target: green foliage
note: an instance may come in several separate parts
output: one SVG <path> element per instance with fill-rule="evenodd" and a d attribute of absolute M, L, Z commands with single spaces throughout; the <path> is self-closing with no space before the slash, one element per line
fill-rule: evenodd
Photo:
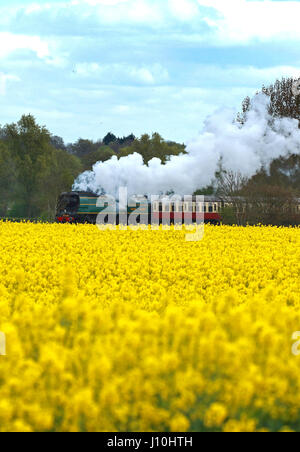
<path fill-rule="evenodd" d="M 10 203 L 12 202 L 15 192 L 15 188 L 17 184 L 17 179 L 16 166 L 15 162 L 10 153 L 8 147 L 5 143 L 0 141 L 0 195 L 1 193 L 0 202 L 0 216 L 4 217 L 8 215 Z"/>
<path fill-rule="evenodd" d="M 116 136 L 110 132 L 103 138 L 103 145 L 111 147 L 117 154 L 119 150 L 124 147 L 130 146 L 135 139 L 136 139 L 134 135 L 132 134 L 125 136 L 121 138 Z"/>
<path fill-rule="evenodd" d="M 210 186 L 204 187 L 195 191 L 194 193 L 195 197 L 196 195 L 211 196 L 215 194 L 215 189 L 212 185 L 208 185 Z"/>
<path fill-rule="evenodd" d="M 119 153 L 119 157 L 124 157 L 129 155 L 135 153 L 142 155 L 144 163 L 148 164 L 150 160 L 154 158 L 158 158 L 165 164 L 169 160 L 172 155 L 179 155 L 186 152 L 185 149 L 185 145 L 178 144 L 173 142 L 167 142 L 157 133 L 153 133 L 151 138 L 148 134 L 142 135 L 140 139 L 136 139 L 131 145 L 131 146 L 123 148 Z"/>
<path fill-rule="evenodd" d="M 35 118 L 30 115 L 26 116 L 22 116 L 21 120 L 16 124 L 7 125 L 4 130 L 11 156 L 14 161 L 17 172 L 18 182 L 18 197 L 22 199 L 27 206 L 27 216 L 30 217 L 35 213 L 36 197 L 45 172 L 50 163 L 50 134 L 47 129 L 36 124 Z"/>
<path fill-rule="evenodd" d="M 96 144 L 91 140 L 79 138 L 74 144 L 70 145 L 69 150 L 70 153 L 76 156 L 81 159 L 84 158 L 97 149 L 97 144 Z"/>
<path fill-rule="evenodd" d="M 65 145 L 61 137 L 51 135 L 46 127 L 38 125 L 33 115 L 23 115 L 19 122 L 0 127 L 0 217 L 54 219 L 57 198 L 61 192 L 70 191 L 77 176 L 85 170 L 91 170 L 95 162 L 104 162 L 114 156 L 121 157 L 136 152 L 142 154 L 145 164 L 155 157 L 160 158 L 164 164 L 173 155 L 177 155 L 185 151 L 185 146 L 172 142 L 165 142 L 159 134 L 145 135 L 138 139 L 132 134 L 126 137 L 118 138 L 110 132 L 103 140 L 94 141 L 80 138 L 73 144 Z"/>
<path fill-rule="evenodd" d="M 103 138 L 103 142 L 105 146 L 107 146 L 112 143 L 117 141 L 117 137 L 113 134 L 110 132 Z"/>
<path fill-rule="evenodd" d="M 122 138 L 117 137 L 110 132 L 101 140 L 94 142 L 91 140 L 80 139 L 75 143 L 67 146 L 68 152 L 80 158 L 84 170 L 91 170 L 94 164 L 98 162 L 103 162 L 109 160 L 112 156 L 117 156 L 118 158 L 125 157 L 134 153 L 141 154 L 146 165 L 152 158 L 159 158 L 164 164 L 169 160 L 172 155 L 178 155 L 186 152 L 185 145 L 166 141 L 157 133 L 153 133 L 151 137 L 146 134 L 142 135 L 140 139 L 136 139 L 134 135 L 132 134 Z M 63 141 L 57 137 L 51 137 L 53 145 L 57 148 L 63 149 Z"/>
<path fill-rule="evenodd" d="M 116 154 L 110 147 L 106 146 L 101 146 L 100 148 L 96 150 L 91 152 L 83 157 L 82 158 L 81 160 L 84 168 L 84 170 L 91 170 L 94 164 L 100 161 L 104 162 L 105 161 L 109 160 L 111 157 L 116 155 Z"/>
<path fill-rule="evenodd" d="M 49 164 L 43 176 L 41 187 L 41 190 L 37 204 L 40 214 L 48 219 L 54 218 L 57 199 L 60 194 L 65 191 L 70 191 L 75 179 L 82 171 L 82 165 L 78 157 L 69 154 L 61 150 L 51 149 L 49 157 Z"/>
<path fill-rule="evenodd" d="M 0 216 L 23 217 L 30 218 L 45 215 L 53 220 L 55 209 L 56 199 L 61 191 L 71 189 L 74 179 L 82 170 L 81 162 L 77 157 L 70 155 L 65 151 L 54 148 L 51 143 L 51 135 L 47 129 L 38 125 L 32 115 L 22 116 L 19 122 L 7 125 L 1 130 L 0 153 Z"/>
<path fill-rule="evenodd" d="M 236 215 L 235 208 L 233 207 L 227 206 L 222 208 L 221 213 L 222 223 L 226 225 L 231 225 L 236 224 Z"/>

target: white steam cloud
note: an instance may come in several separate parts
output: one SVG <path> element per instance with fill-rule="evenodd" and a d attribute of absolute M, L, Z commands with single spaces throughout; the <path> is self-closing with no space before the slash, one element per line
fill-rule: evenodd
<path fill-rule="evenodd" d="M 252 100 L 252 107 L 243 126 L 233 120 L 236 116 L 234 110 L 226 110 L 218 111 L 208 118 L 205 122 L 203 130 L 199 136 L 188 144 L 187 153 L 179 156 L 171 156 L 170 160 L 164 166 L 159 159 L 155 158 L 149 162 L 148 166 L 143 164 L 142 155 L 135 154 L 119 159 L 113 157 L 109 161 L 96 163 L 91 171 L 86 172 L 80 175 L 74 184 L 73 189 L 80 191 L 90 190 L 99 194 L 104 192 L 108 194 L 116 195 L 120 186 L 128 188 L 128 194 L 159 194 L 173 191 L 177 194 L 191 194 L 200 188 L 212 183 L 221 158 L 224 169 L 235 171 L 249 177 L 253 175 L 263 166 L 268 169 L 270 162 L 277 157 L 300 152 L 300 133 L 297 120 L 285 118 L 272 120 L 268 113 L 269 98 L 261 93 Z"/>

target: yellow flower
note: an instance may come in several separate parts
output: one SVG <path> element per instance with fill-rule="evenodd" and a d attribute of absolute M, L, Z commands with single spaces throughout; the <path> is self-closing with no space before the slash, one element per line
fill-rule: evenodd
<path fill-rule="evenodd" d="M 184 416 L 180 414 L 178 414 L 173 418 L 171 419 L 170 426 L 171 432 L 181 432 L 179 433 L 187 432 L 190 426 L 189 420 Z"/>
<path fill-rule="evenodd" d="M 20 224 L 0 221 L 0 331 L 6 337 L 6 356 L 0 356 L 0 431 L 174 431 L 221 430 L 227 432 L 271 431 L 274 425 L 281 432 L 300 431 L 300 402 L 299 357 L 292 355 L 296 345 L 290 339 L 300 328 L 300 228 L 247 227 L 207 226 L 201 242 L 186 242 L 185 233 L 177 228 L 107 229 L 100 231 L 92 225 Z"/>
<path fill-rule="evenodd" d="M 213 403 L 206 412 L 204 418 L 204 423 L 206 427 L 211 428 L 217 427 L 221 427 L 227 416 L 227 411 L 226 407 L 221 404 L 217 403 Z"/>
<path fill-rule="evenodd" d="M 231 433 L 250 433 L 255 432 L 256 428 L 256 421 L 253 419 L 249 419 L 245 416 L 240 420 L 231 420 L 226 423 L 223 429 L 224 432 Z"/>

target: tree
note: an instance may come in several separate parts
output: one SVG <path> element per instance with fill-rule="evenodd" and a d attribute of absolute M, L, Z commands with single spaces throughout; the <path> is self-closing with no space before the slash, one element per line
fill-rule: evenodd
<path fill-rule="evenodd" d="M 245 188 L 248 182 L 248 178 L 244 176 L 240 173 L 231 171 L 223 170 L 216 174 L 217 184 L 217 189 L 216 194 L 221 198 L 225 205 L 225 209 L 222 216 L 225 221 L 231 222 L 231 218 L 234 217 L 236 224 L 241 225 L 245 224 L 246 220 L 246 209 Z M 226 214 L 230 217 L 230 218 L 226 219 Z"/>
<path fill-rule="evenodd" d="M 5 126 L 5 135 L 9 149 L 16 167 L 19 185 L 19 196 L 23 201 L 26 206 L 26 215 L 30 218 L 35 212 L 35 202 L 39 194 L 40 186 L 46 171 L 49 164 L 49 152 L 51 148 L 50 141 L 50 134 L 46 128 L 38 125 L 35 119 L 32 115 L 24 115 L 17 124 L 12 124 Z"/>
<path fill-rule="evenodd" d="M 40 214 L 44 219 L 53 219 L 55 214 L 57 200 L 60 194 L 65 191 L 70 191 L 74 181 L 82 171 L 83 169 L 80 159 L 78 157 L 71 155 L 64 151 L 51 148 L 49 155 L 48 165 L 43 177 L 41 185 L 40 195 L 37 200 L 37 204 L 39 208 Z"/>
<path fill-rule="evenodd" d="M 0 141 L 0 216 L 5 218 L 8 214 L 8 210 L 10 206 L 14 199 L 15 191 L 16 193 L 17 177 L 16 166 L 8 147 L 5 143 Z"/>
<path fill-rule="evenodd" d="M 300 223 L 300 216 L 297 210 L 297 205 L 294 191 L 289 187 L 253 182 L 255 181 L 250 181 L 245 192 L 247 203 L 247 210 L 246 215 L 248 224 L 255 224 L 259 223 L 267 225 L 295 225 Z"/>
<path fill-rule="evenodd" d="M 2 136 L 5 142 L 0 143 L 0 174 L 1 178 L 0 191 L 7 203 L 2 207 L 2 215 L 6 214 L 9 203 L 13 206 L 12 215 L 17 216 L 24 216 L 29 218 L 42 216 L 53 220 L 57 198 L 61 192 L 71 190 L 74 180 L 82 170 L 82 164 L 76 156 L 69 154 L 65 149 L 58 149 L 52 145 L 53 139 L 47 129 L 38 125 L 33 115 L 22 116 L 22 119 L 16 124 L 5 125 Z M 56 143 L 61 143 L 59 138 Z"/>
<path fill-rule="evenodd" d="M 250 111 L 251 105 L 251 100 L 249 96 L 247 96 L 242 103 L 242 113 L 238 113 L 237 117 L 237 121 L 242 124 L 244 124 L 246 119 L 247 112 Z"/>
<path fill-rule="evenodd" d="M 117 139 L 117 140 L 121 146 L 125 146 L 123 145 L 129 146 L 136 138 L 134 134 L 130 134 L 130 135 L 120 138 Z"/>
<path fill-rule="evenodd" d="M 292 154 L 286 157 L 281 157 L 272 161 L 270 167 L 269 174 L 267 174 L 268 183 L 274 185 L 278 185 L 284 187 L 290 187 L 296 191 L 300 198 L 300 156 L 296 154 Z"/>
<path fill-rule="evenodd" d="M 286 184 L 285 174 L 283 180 L 279 179 L 274 167 L 270 173 L 263 169 L 249 180 L 240 174 L 229 171 L 223 171 L 217 175 L 218 186 L 217 190 L 217 194 L 224 202 L 225 206 L 222 213 L 223 221 L 228 224 L 237 224 L 242 225 L 251 224 L 255 225 L 259 223 L 269 225 L 293 225 L 300 224 L 300 212 L 298 212 L 297 192 L 291 186 Z"/>
<path fill-rule="evenodd" d="M 103 139 L 101 145 L 107 146 L 114 151 L 114 153 L 118 155 L 121 149 L 131 146 L 134 141 L 136 139 L 133 133 L 127 136 L 121 137 L 117 137 L 113 134 L 110 131 Z"/>
<path fill-rule="evenodd" d="M 103 142 L 105 146 L 109 146 L 110 144 L 115 142 L 117 141 L 117 137 L 113 134 L 110 132 L 103 138 Z"/>
<path fill-rule="evenodd" d="M 82 158 L 93 152 L 97 149 L 98 146 L 94 145 L 96 144 L 91 140 L 79 138 L 75 143 L 68 146 L 68 151 L 72 154 L 79 158 Z"/>
<path fill-rule="evenodd" d="M 109 160 L 112 156 L 116 155 L 115 153 L 110 147 L 106 146 L 101 146 L 100 148 L 95 151 L 88 154 L 81 158 L 84 170 L 91 170 L 94 164 L 100 161 L 103 162 Z"/>
<path fill-rule="evenodd" d="M 282 78 L 281 80 L 277 80 L 274 84 L 269 85 L 268 87 L 264 86 L 255 94 L 263 93 L 270 98 L 269 113 L 273 118 L 279 117 L 292 118 L 299 121 L 299 128 L 300 126 L 300 96 L 295 96 L 293 93 L 293 86 L 296 79 L 290 78 Z M 242 107 L 242 113 L 239 113 L 237 119 L 240 123 L 244 124 L 247 114 L 251 108 L 251 101 L 248 96 L 243 102 Z"/>
<path fill-rule="evenodd" d="M 295 224 L 299 223 L 299 216 L 295 209 L 297 203 L 296 198 L 300 198 L 300 156 L 295 154 L 290 155 L 276 159 L 272 161 L 269 168 L 261 170 L 250 179 L 243 190 L 245 200 L 246 198 L 247 220 L 252 223 L 259 222 L 267 224 Z M 293 92 L 294 78 L 283 78 L 268 86 L 264 86 L 255 94 L 263 93 L 269 97 L 270 101 L 268 109 L 271 126 L 273 120 L 277 118 L 291 118 L 297 120 L 300 128 L 300 96 L 296 96 Z M 251 108 L 251 100 L 247 96 L 242 105 L 242 112 L 238 115 L 237 120 L 243 125 Z"/>
<path fill-rule="evenodd" d="M 60 136 L 55 136 L 51 135 L 50 141 L 53 148 L 60 150 L 66 150 L 66 147 L 63 138 L 59 137 Z"/>
<path fill-rule="evenodd" d="M 194 196 L 199 195 L 210 196 L 215 194 L 215 189 L 213 185 L 209 185 L 207 186 L 197 190 L 194 192 Z"/>
<path fill-rule="evenodd" d="M 185 146 L 172 142 L 167 142 L 157 133 L 153 133 L 151 137 L 147 134 L 142 135 L 140 139 L 136 139 L 131 146 L 121 149 L 118 155 L 119 157 L 123 157 L 135 153 L 142 155 L 145 164 L 148 164 L 150 160 L 154 158 L 158 158 L 165 164 L 169 160 L 170 156 L 185 153 Z"/>

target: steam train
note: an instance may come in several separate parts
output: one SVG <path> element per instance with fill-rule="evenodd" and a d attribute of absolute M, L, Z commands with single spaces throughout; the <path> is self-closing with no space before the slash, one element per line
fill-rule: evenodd
<path fill-rule="evenodd" d="M 97 218 L 104 224 L 113 223 L 117 224 L 126 222 L 126 224 L 130 223 L 130 218 L 134 217 L 136 223 L 147 224 L 183 224 L 188 221 L 195 223 L 199 221 L 216 225 L 220 224 L 221 220 L 221 211 L 223 204 L 221 200 L 213 196 L 198 197 L 194 196 L 181 198 L 171 199 L 161 197 L 152 202 L 139 199 L 139 197 L 132 197 L 126 208 L 121 210 L 120 205 L 117 201 L 115 205 L 106 202 L 98 203 L 99 195 L 89 192 L 79 192 L 62 193 L 58 200 L 56 214 L 56 221 L 60 223 L 83 223 L 96 224 Z"/>

